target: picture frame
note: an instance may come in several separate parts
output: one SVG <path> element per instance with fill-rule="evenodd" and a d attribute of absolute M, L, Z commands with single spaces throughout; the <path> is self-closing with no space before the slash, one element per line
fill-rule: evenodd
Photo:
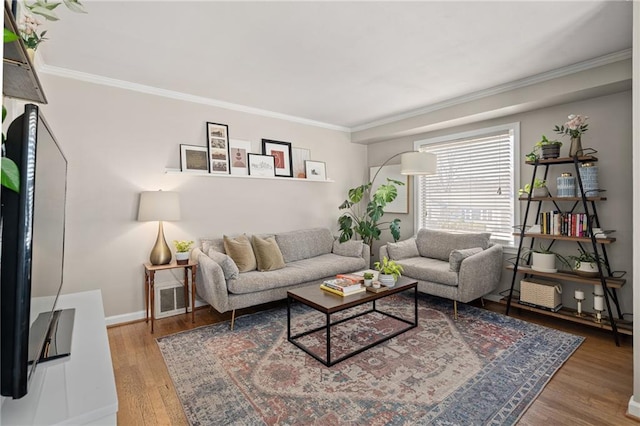
<path fill-rule="evenodd" d="M 267 139 L 262 139 L 262 155 L 270 155 L 274 157 L 275 163 L 275 176 L 284 177 L 293 177 L 292 156 L 292 144 L 288 142 L 278 141 Z"/>
<path fill-rule="evenodd" d="M 305 161 L 310 160 L 310 149 L 292 147 L 293 178 L 298 178 L 305 179 L 306 177 Z"/>
<path fill-rule="evenodd" d="M 206 146 L 200 146 L 184 144 L 180 144 L 180 156 L 181 172 L 197 172 L 201 173 L 203 172 L 208 173 L 209 171 L 208 150 Z"/>
<path fill-rule="evenodd" d="M 309 180 L 314 180 L 323 181 L 327 180 L 326 175 L 326 163 L 321 161 L 307 160 L 305 163 L 305 168 L 306 178 Z"/>
<path fill-rule="evenodd" d="M 209 173 L 216 174 L 230 174 L 229 146 L 229 137 L 228 126 L 225 124 L 207 122 L 207 142 L 209 169 Z"/>
<path fill-rule="evenodd" d="M 392 203 L 388 203 L 385 207 L 385 213 L 400 213 L 409 214 L 409 176 L 401 174 L 401 165 L 389 165 L 385 166 L 378 172 L 380 168 L 379 166 L 370 167 L 370 180 L 378 173 L 374 182 L 372 182 L 372 191 L 374 191 L 382 184 L 387 183 L 387 178 L 399 181 L 404 183 L 404 186 L 396 186 L 397 190 L 397 196 Z"/>
<path fill-rule="evenodd" d="M 235 175 L 248 175 L 248 155 L 251 151 L 252 147 L 250 141 L 230 139 L 229 144 L 230 149 L 229 153 L 230 163 L 230 174 Z"/>
<path fill-rule="evenodd" d="M 267 155 L 248 153 L 248 171 L 250 176 L 273 177 L 275 176 L 275 156 Z"/>

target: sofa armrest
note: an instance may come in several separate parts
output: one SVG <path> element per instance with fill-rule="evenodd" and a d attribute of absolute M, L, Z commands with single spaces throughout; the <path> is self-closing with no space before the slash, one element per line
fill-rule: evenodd
<path fill-rule="evenodd" d="M 379 259 L 381 260 L 385 257 L 389 258 L 389 256 L 388 251 L 386 243 L 385 245 L 381 246 L 379 250 Z"/>
<path fill-rule="evenodd" d="M 367 260 L 367 264 L 369 263 L 371 255 L 370 247 L 366 244 L 363 243 L 362 252 L 362 257 L 366 262 Z"/>
<path fill-rule="evenodd" d="M 496 244 L 483 251 L 463 260 L 460 266 L 459 277 L 459 301 L 466 303 L 483 296 L 494 290 L 499 284 L 503 266 L 503 249 L 501 245 Z"/>
<path fill-rule="evenodd" d="M 190 258 L 198 263 L 196 283 L 197 294 L 216 310 L 221 313 L 230 310 L 229 306 L 228 297 L 227 284 L 221 267 L 215 261 L 205 254 L 198 248 L 194 248 Z"/>

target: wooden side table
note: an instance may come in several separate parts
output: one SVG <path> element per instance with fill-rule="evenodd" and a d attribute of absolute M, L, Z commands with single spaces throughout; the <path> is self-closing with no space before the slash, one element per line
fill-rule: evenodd
<path fill-rule="evenodd" d="M 195 315 L 194 317 L 195 307 L 196 277 L 197 263 L 190 262 L 183 265 L 174 262 L 164 265 L 153 265 L 149 263 L 144 263 L 145 277 L 145 323 L 151 318 L 151 334 L 154 330 L 155 292 L 155 284 L 154 280 L 156 271 L 184 268 L 184 278 L 183 282 L 184 290 L 185 302 L 189 300 L 188 294 L 189 290 L 189 270 L 191 273 L 191 304 L 192 310 L 191 315 L 192 323 L 195 323 Z M 185 303 L 185 313 L 188 313 L 189 304 Z"/>

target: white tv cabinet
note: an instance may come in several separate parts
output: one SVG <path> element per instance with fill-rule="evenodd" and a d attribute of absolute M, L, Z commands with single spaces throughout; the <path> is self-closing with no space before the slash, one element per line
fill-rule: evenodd
<path fill-rule="evenodd" d="M 102 301 L 101 290 L 96 290 L 78 293 L 61 295 L 56 309 L 76 308 L 70 356 L 38 365 L 29 386 L 29 391 L 25 397 L 16 400 L 3 398 L 0 414 L 2 426 L 15 425 L 117 425 L 118 402 Z"/>

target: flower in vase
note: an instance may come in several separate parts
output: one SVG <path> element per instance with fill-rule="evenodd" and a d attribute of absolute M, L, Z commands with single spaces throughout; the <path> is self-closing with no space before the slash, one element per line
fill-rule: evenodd
<path fill-rule="evenodd" d="M 579 137 L 588 130 L 588 124 L 586 124 L 586 120 L 590 117 L 583 115 L 578 115 L 572 114 L 568 116 L 568 121 L 561 126 L 555 126 L 554 129 L 555 132 L 562 135 L 570 135 L 571 138 L 575 138 Z"/>
<path fill-rule="evenodd" d="M 25 15 L 20 21 L 18 27 L 19 32 L 22 39 L 26 47 L 34 50 L 35 51 L 39 45 L 41 43 L 46 40 L 45 35 L 47 31 L 42 31 L 38 35 L 38 27 L 43 23 L 38 19 L 31 15 Z"/>

